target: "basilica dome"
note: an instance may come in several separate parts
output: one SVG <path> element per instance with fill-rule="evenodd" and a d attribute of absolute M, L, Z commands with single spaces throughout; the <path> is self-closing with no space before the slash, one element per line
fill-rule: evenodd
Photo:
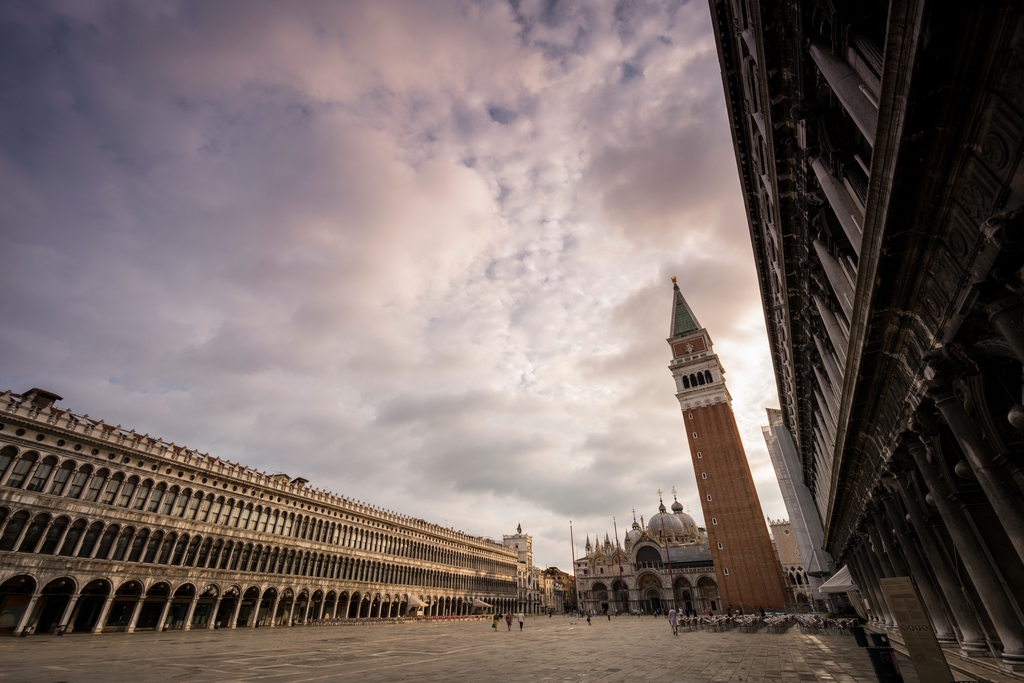
<path fill-rule="evenodd" d="M 672 504 L 672 512 L 668 513 L 663 503 L 659 507 L 659 512 L 650 518 L 648 525 L 648 535 L 654 540 L 661 540 L 663 531 L 666 541 L 671 543 L 690 542 L 697 540 L 699 536 L 697 526 L 693 518 L 683 511 L 683 506 L 677 501 Z"/>

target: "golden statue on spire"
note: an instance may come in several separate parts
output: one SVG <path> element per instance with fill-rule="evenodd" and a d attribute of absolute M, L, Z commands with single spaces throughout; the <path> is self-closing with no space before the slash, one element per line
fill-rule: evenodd
<path fill-rule="evenodd" d="M 677 283 L 677 279 L 674 275 L 671 279 L 672 282 L 675 286 Z"/>

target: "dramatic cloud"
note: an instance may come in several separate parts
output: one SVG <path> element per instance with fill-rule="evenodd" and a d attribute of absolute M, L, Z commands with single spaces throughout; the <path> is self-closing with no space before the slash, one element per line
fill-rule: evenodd
<path fill-rule="evenodd" d="M 701 518 L 666 346 L 673 274 L 723 357 L 738 419 L 767 515 L 785 516 L 758 426 L 777 401 L 706 2 L 663 0 L 488 0 L 333 2 L 24 2 L 0 9 L 0 376 L 3 388 L 45 387 L 65 396 L 65 406 L 258 468 L 305 476 L 321 487 L 466 531 L 500 538 L 518 523 L 535 536 L 537 561 L 569 568 L 568 519 L 581 537 L 657 508 L 656 488 L 678 487 L 680 500 Z"/>

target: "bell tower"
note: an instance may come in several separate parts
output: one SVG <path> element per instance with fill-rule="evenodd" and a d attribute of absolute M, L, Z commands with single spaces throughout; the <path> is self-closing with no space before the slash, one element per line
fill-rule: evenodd
<path fill-rule="evenodd" d="M 731 397 L 725 385 L 725 374 L 707 331 L 701 327 L 673 278 L 673 306 L 669 342 L 673 358 L 669 367 L 676 384 L 676 396 L 680 404 L 703 511 L 723 608 L 753 610 L 759 607 L 777 610 L 784 609 L 785 593 L 783 578 L 770 538 L 731 406 Z"/>

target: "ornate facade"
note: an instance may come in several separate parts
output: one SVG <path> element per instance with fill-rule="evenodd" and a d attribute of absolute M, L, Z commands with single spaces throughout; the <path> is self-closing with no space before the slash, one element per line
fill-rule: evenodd
<path fill-rule="evenodd" d="M 586 556 L 577 559 L 575 570 L 580 610 L 599 613 L 626 613 L 639 608 L 650 614 L 656 610 L 666 611 L 671 607 L 684 611 L 723 610 L 707 535 L 684 510 L 679 502 L 675 500 L 669 513 L 663 503 L 646 526 L 634 520 L 622 546 L 605 535 L 605 539 L 592 544 L 588 535 L 585 546 Z"/>
<path fill-rule="evenodd" d="M 60 396 L 35 389 L 24 394 L 0 393 L 0 633 L 47 633 L 64 626 L 68 632 L 132 631 L 146 629 L 278 626 L 324 618 L 467 614 L 484 610 L 511 610 L 515 607 L 517 554 L 496 543 L 311 488 L 305 479 L 263 473 L 54 407 Z"/>
<path fill-rule="evenodd" d="M 1024 176 L 1024 8 L 1018 3 L 915 0 L 710 0 L 729 114 L 780 396 L 781 416 L 776 432 L 792 443 L 799 482 L 811 493 L 803 513 L 821 520 L 822 545 L 835 561 L 831 572 L 847 565 L 876 625 L 893 627 L 893 615 L 879 586 L 881 577 L 912 576 L 947 657 L 966 657 L 1013 672 L 1024 668 L 1024 410 L 1021 404 L 1024 354 Z"/>

